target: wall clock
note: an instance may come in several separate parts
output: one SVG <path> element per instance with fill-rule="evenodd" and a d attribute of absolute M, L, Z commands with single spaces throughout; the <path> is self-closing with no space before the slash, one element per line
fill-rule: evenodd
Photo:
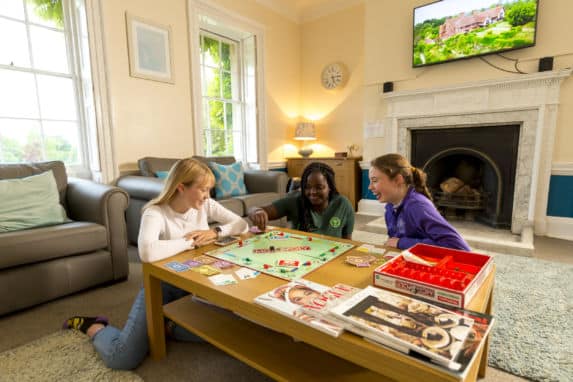
<path fill-rule="evenodd" d="M 338 87 L 342 87 L 346 81 L 347 73 L 346 69 L 343 64 L 339 63 L 332 63 L 327 65 L 326 65 L 322 71 L 321 78 L 321 82 L 323 87 L 327 89 L 334 89 Z"/>

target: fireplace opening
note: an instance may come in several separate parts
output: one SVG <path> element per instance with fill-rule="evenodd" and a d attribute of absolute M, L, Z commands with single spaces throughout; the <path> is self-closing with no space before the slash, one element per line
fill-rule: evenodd
<path fill-rule="evenodd" d="M 496 228 L 510 228 L 513 209 L 514 188 L 520 125 L 501 126 L 457 127 L 434 129 L 423 129 L 411 130 L 411 162 L 415 166 L 423 169 L 428 174 L 427 183 L 437 208 L 449 220 L 460 219 L 477 221 Z"/>
<path fill-rule="evenodd" d="M 500 171 L 495 164 L 481 152 L 462 148 L 444 150 L 434 156 L 424 165 L 423 169 L 428 175 L 427 184 L 433 198 L 434 204 L 447 219 L 477 220 L 489 224 L 490 217 L 499 216 L 499 210 L 500 204 L 498 198 L 502 193 L 500 178 Z"/>

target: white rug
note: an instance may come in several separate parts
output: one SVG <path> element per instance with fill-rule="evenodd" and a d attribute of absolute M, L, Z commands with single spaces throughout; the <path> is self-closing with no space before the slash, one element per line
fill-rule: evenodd
<path fill-rule="evenodd" d="M 88 382 L 95 381 L 140 382 L 144 381 L 136 374 L 129 371 L 118 371 L 107 368 L 96 353 L 94 348 L 88 337 L 79 332 L 71 330 L 61 330 L 57 332 L 16 348 L 0 353 L 0 382 L 25 381 L 35 382 L 46 381 L 83 381 Z"/>

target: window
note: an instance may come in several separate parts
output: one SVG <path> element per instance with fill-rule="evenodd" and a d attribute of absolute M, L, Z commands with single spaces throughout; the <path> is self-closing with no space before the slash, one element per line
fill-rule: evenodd
<path fill-rule="evenodd" d="M 51 160 L 63 160 L 73 175 L 81 172 L 80 168 L 87 168 L 87 158 L 84 109 L 82 90 L 86 85 L 81 81 L 80 68 L 86 68 L 86 62 L 80 62 L 80 40 L 70 32 L 81 29 L 77 11 L 82 8 L 77 6 L 78 0 L 1 0 L 0 4 L 0 162 L 6 163 Z"/>
<path fill-rule="evenodd" d="M 266 153 L 264 127 L 264 107 L 260 95 L 263 84 L 262 71 L 256 64 L 261 61 L 262 32 L 245 19 L 232 16 L 219 8 L 214 8 L 202 1 L 190 1 L 190 23 L 192 32 L 195 37 L 191 45 L 194 94 L 201 95 L 194 98 L 196 151 L 206 156 L 234 156 L 237 161 L 261 165 L 266 159 Z"/>
<path fill-rule="evenodd" d="M 241 151 L 243 134 L 241 119 L 243 104 L 240 94 L 239 42 L 215 35 L 203 30 L 200 35 L 202 91 L 203 107 L 203 148 L 206 156 L 216 156 L 233 155 L 237 157 L 244 157 Z"/>

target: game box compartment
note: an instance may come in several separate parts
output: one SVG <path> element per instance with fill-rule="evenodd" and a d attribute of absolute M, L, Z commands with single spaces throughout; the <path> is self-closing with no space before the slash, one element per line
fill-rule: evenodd
<path fill-rule="evenodd" d="M 460 308 L 466 307 L 493 268 L 493 258 L 487 255 L 423 244 L 417 244 L 374 270 L 373 277 L 373 285 L 383 288 L 413 295 L 429 300 Z M 405 260 L 404 253 L 407 251 L 434 266 L 430 266 Z"/>

